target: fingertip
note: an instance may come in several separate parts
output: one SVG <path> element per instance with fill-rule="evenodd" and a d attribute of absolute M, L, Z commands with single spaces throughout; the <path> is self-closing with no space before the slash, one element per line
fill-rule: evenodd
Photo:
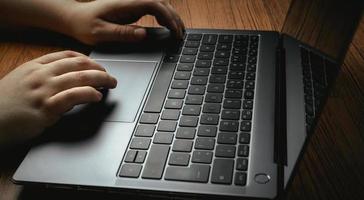
<path fill-rule="evenodd" d="M 146 32 L 145 28 L 136 28 L 134 31 L 134 36 L 136 40 L 141 40 L 145 38 L 147 33 Z"/>

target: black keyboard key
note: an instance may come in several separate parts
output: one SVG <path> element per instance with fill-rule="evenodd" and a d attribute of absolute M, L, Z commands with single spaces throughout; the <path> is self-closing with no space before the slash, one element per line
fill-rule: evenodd
<path fill-rule="evenodd" d="M 254 91 L 252 90 L 245 90 L 244 94 L 244 98 L 247 99 L 253 99 L 254 97 Z"/>
<path fill-rule="evenodd" d="M 255 72 L 256 70 L 256 65 L 252 64 L 253 65 L 248 65 L 247 67 L 247 71 L 250 72 Z"/>
<path fill-rule="evenodd" d="M 239 143 L 242 144 L 249 144 L 250 142 L 250 134 L 242 132 L 239 134 Z"/>
<path fill-rule="evenodd" d="M 226 76 L 224 75 L 211 75 L 210 78 L 209 82 L 212 83 L 225 83 L 226 79 Z"/>
<path fill-rule="evenodd" d="M 177 65 L 177 71 L 192 71 L 193 67 L 193 63 L 181 63 Z"/>
<path fill-rule="evenodd" d="M 236 170 L 245 171 L 247 171 L 248 165 L 248 159 L 244 158 L 237 158 L 236 166 Z"/>
<path fill-rule="evenodd" d="M 161 179 L 164 169 L 165 165 L 168 155 L 170 147 L 167 145 L 163 145 L 153 144 L 150 149 L 149 154 L 146 161 L 142 176 L 142 178 L 157 179 Z"/>
<path fill-rule="evenodd" d="M 137 151 L 135 150 L 129 150 L 126 155 L 124 159 L 124 162 L 132 162 L 130 163 L 134 162 L 135 158 L 137 154 Z"/>
<path fill-rule="evenodd" d="M 174 79 L 179 80 L 189 80 L 191 76 L 191 72 L 181 71 L 177 71 L 175 74 Z"/>
<path fill-rule="evenodd" d="M 203 95 L 205 93 L 206 87 L 207 86 L 195 85 L 191 85 L 188 90 L 188 94 L 195 95 Z"/>
<path fill-rule="evenodd" d="M 206 103 L 205 105 L 204 103 L 203 109 L 203 113 L 208 113 L 219 114 L 221 109 L 221 105 L 217 103 Z"/>
<path fill-rule="evenodd" d="M 209 60 L 197 60 L 195 66 L 198 68 L 210 68 L 211 64 L 211 61 Z"/>
<path fill-rule="evenodd" d="M 197 134 L 198 136 L 211 137 L 215 137 L 217 132 L 217 128 L 216 126 L 212 126 L 203 125 L 199 126 Z"/>
<path fill-rule="evenodd" d="M 201 111 L 201 106 L 195 105 L 185 105 L 182 112 L 183 115 L 186 115 L 199 116 Z"/>
<path fill-rule="evenodd" d="M 165 179 L 168 180 L 186 181 L 191 182 L 200 182 L 207 183 L 209 178 L 210 166 L 206 165 L 203 165 L 193 164 L 188 168 L 184 167 L 170 166 L 167 167 L 165 175 Z"/>
<path fill-rule="evenodd" d="M 193 74 L 195 76 L 208 76 L 210 72 L 210 69 L 208 68 L 195 68 Z"/>
<path fill-rule="evenodd" d="M 246 80 L 255 80 L 255 73 L 253 72 L 248 72 L 246 75 Z"/>
<path fill-rule="evenodd" d="M 180 127 L 177 129 L 176 138 L 181 139 L 194 139 L 196 131 L 196 129 L 195 128 L 185 127 Z"/>
<path fill-rule="evenodd" d="M 176 130 L 177 122 L 168 120 L 162 120 L 164 121 L 160 121 L 157 129 L 158 131 L 173 132 Z"/>
<path fill-rule="evenodd" d="M 202 105 L 203 100 L 203 96 L 201 95 L 187 95 L 186 100 L 185 104 L 186 103 L 188 105 Z"/>
<path fill-rule="evenodd" d="M 223 103 L 223 108 L 230 109 L 240 109 L 241 107 L 241 100 L 231 99 L 225 99 Z"/>
<path fill-rule="evenodd" d="M 216 66 L 228 66 L 229 62 L 229 59 L 223 58 L 216 58 L 215 60 L 214 58 L 213 65 Z"/>
<path fill-rule="evenodd" d="M 206 150 L 213 150 L 215 145 L 215 139 L 210 137 L 198 137 L 196 140 L 195 145 L 195 149 Z"/>
<path fill-rule="evenodd" d="M 143 163 L 146 157 L 147 153 L 146 151 L 138 151 L 137 155 L 135 159 L 135 163 Z"/>
<path fill-rule="evenodd" d="M 186 166 L 188 165 L 190 157 L 190 155 L 186 153 L 171 153 L 169 160 L 169 165 Z"/>
<path fill-rule="evenodd" d="M 233 35 L 219 35 L 219 37 L 218 42 L 221 43 L 232 43 L 233 41 Z"/>
<path fill-rule="evenodd" d="M 135 164 L 123 164 L 121 168 L 119 176 L 122 177 L 126 177 L 135 178 L 139 177 L 142 167 L 141 165 Z"/>
<path fill-rule="evenodd" d="M 149 147 L 151 140 L 152 139 L 146 138 L 142 138 L 136 137 L 132 139 L 130 146 L 131 149 L 136 149 L 147 150 Z"/>
<path fill-rule="evenodd" d="M 236 185 L 245 186 L 246 184 L 247 174 L 243 172 L 237 172 L 235 173 L 235 177 L 234 184 Z"/>
<path fill-rule="evenodd" d="M 240 115 L 240 111 L 238 110 L 230 110 L 224 109 L 222 112 L 221 119 L 230 120 L 239 120 Z"/>
<path fill-rule="evenodd" d="M 242 90 L 231 89 L 227 89 L 225 93 L 225 98 L 234 98 L 241 99 L 242 97 Z"/>
<path fill-rule="evenodd" d="M 236 149 L 235 145 L 217 145 L 216 148 L 215 155 L 216 157 L 233 158 L 235 157 L 235 153 Z"/>
<path fill-rule="evenodd" d="M 249 155 L 249 146 L 247 145 L 239 145 L 238 148 L 238 156 L 244 157 L 248 157 Z"/>
<path fill-rule="evenodd" d="M 156 80 L 153 86 L 144 109 L 145 112 L 153 112 L 160 113 L 164 102 L 165 97 L 167 93 L 173 74 L 176 65 L 175 64 L 167 63 L 163 63 L 157 76 L 155 80 Z"/>
<path fill-rule="evenodd" d="M 190 83 L 192 85 L 207 85 L 208 77 L 202 76 L 193 76 Z"/>
<path fill-rule="evenodd" d="M 244 110 L 243 109 L 241 118 L 244 120 L 251 120 L 252 118 L 252 111 L 250 110 Z"/>
<path fill-rule="evenodd" d="M 240 130 L 242 131 L 246 131 L 247 132 L 251 131 L 251 121 L 242 121 L 240 127 L 241 125 Z"/>
<path fill-rule="evenodd" d="M 171 89 L 168 94 L 168 98 L 175 99 L 184 99 L 186 91 L 182 89 Z"/>
<path fill-rule="evenodd" d="M 214 34 L 205 34 L 204 36 L 203 34 L 202 44 L 209 45 L 214 45 L 216 44 L 218 35 Z"/>
<path fill-rule="evenodd" d="M 230 80 L 228 80 L 227 83 L 227 88 L 238 89 L 243 89 L 244 82 L 242 80 L 232 79 Z"/>
<path fill-rule="evenodd" d="M 231 71 L 245 71 L 246 66 L 245 63 L 237 62 L 233 63 L 235 62 L 231 63 L 230 68 Z"/>
<path fill-rule="evenodd" d="M 194 63 L 196 59 L 196 56 L 188 55 L 183 55 L 182 57 L 181 55 L 180 62 L 181 63 Z"/>
<path fill-rule="evenodd" d="M 184 115 L 180 118 L 179 125 L 179 126 L 184 127 L 196 127 L 198 123 L 199 118 L 196 116 L 184 116 Z"/>
<path fill-rule="evenodd" d="M 164 58 L 164 62 L 167 63 L 177 63 L 179 59 L 179 56 L 177 55 L 166 55 Z"/>
<path fill-rule="evenodd" d="M 174 143 L 172 149 L 172 150 L 178 152 L 191 152 L 193 144 L 193 141 L 188 140 L 177 139 L 173 141 L 175 142 Z"/>
<path fill-rule="evenodd" d="M 223 94 L 215 93 L 207 93 L 205 98 L 205 102 L 210 103 L 220 103 L 222 102 Z"/>
<path fill-rule="evenodd" d="M 140 119 L 140 123 L 147 124 L 155 124 L 157 123 L 159 118 L 159 114 L 155 113 L 143 113 Z"/>
<path fill-rule="evenodd" d="M 198 48 L 200 44 L 200 42 L 198 41 L 186 41 L 185 46 L 185 47 L 190 48 Z"/>
<path fill-rule="evenodd" d="M 171 144 L 173 140 L 173 133 L 165 132 L 157 132 L 155 135 L 153 142 L 153 143 L 158 144 Z"/>
<path fill-rule="evenodd" d="M 239 125 L 238 121 L 221 121 L 220 124 L 219 130 L 222 131 L 234 132 L 238 131 L 238 127 Z"/>
<path fill-rule="evenodd" d="M 168 99 L 165 104 L 165 108 L 168 109 L 180 109 L 182 108 L 183 100 L 179 99 Z"/>
<path fill-rule="evenodd" d="M 163 110 L 161 117 L 161 119 L 166 120 L 178 120 L 180 113 L 180 111 L 179 110 L 171 109 L 167 109 Z"/>
<path fill-rule="evenodd" d="M 237 79 L 242 80 L 244 77 L 244 72 L 240 71 L 230 71 L 228 75 L 228 78 L 231 79 Z"/>
<path fill-rule="evenodd" d="M 231 184 L 232 182 L 233 173 L 234 165 L 234 160 L 230 159 L 215 159 L 213 163 L 213 167 L 212 171 L 211 180 L 212 183 L 223 184 Z"/>
<path fill-rule="evenodd" d="M 143 137 L 152 137 L 154 133 L 155 127 L 154 125 L 138 125 L 136 129 L 136 131 L 134 135 L 136 136 Z"/>
<path fill-rule="evenodd" d="M 182 54 L 185 55 L 196 55 L 198 51 L 198 49 L 196 48 L 184 48 Z"/>
<path fill-rule="evenodd" d="M 232 47 L 232 45 L 230 44 L 224 43 L 220 43 L 218 44 L 217 45 L 217 50 L 221 50 L 230 51 Z"/>
<path fill-rule="evenodd" d="M 230 56 L 230 52 L 228 51 L 217 50 L 215 53 L 215 57 L 218 58 L 229 58 Z"/>
<path fill-rule="evenodd" d="M 237 134 L 235 133 L 224 132 L 220 132 L 218 135 L 217 143 L 218 142 L 220 144 L 236 144 L 237 140 Z"/>
<path fill-rule="evenodd" d="M 203 60 L 212 60 L 213 58 L 213 53 L 211 52 L 200 52 L 198 55 L 198 59 Z"/>
<path fill-rule="evenodd" d="M 193 41 L 200 41 L 202 37 L 202 34 L 188 34 L 187 39 L 188 41 L 192 40 Z"/>
<path fill-rule="evenodd" d="M 191 161 L 194 163 L 198 163 L 211 164 L 212 160 L 213 153 L 210 151 L 202 151 L 196 150 L 193 152 L 192 159 Z"/>
<path fill-rule="evenodd" d="M 221 84 L 218 84 L 213 83 L 209 84 L 207 88 L 207 92 L 214 93 L 223 93 L 224 91 L 225 85 Z"/>
<path fill-rule="evenodd" d="M 213 68 L 212 66 L 211 74 L 221 74 L 226 75 L 228 70 L 226 66 L 214 66 Z"/>
<path fill-rule="evenodd" d="M 219 120 L 219 115 L 215 114 L 202 114 L 201 117 L 200 124 L 213 125 L 217 125 Z"/>
<path fill-rule="evenodd" d="M 214 52 L 215 48 L 215 46 L 213 45 L 201 45 L 200 50 L 202 52 Z"/>
<path fill-rule="evenodd" d="M 187 89 L 188 85 L 188 81 L 186 80 L 174 80 L 172 83 L 171 88 L 174 89 Z"/>
<path fill-rule="evenodd" d="M 243 103 L 243 109 L 253 109 L 253 100 L 244 100 Z"/>

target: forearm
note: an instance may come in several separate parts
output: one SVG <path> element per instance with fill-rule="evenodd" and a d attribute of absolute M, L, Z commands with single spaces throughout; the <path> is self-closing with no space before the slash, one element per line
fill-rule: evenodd
<path fill-rule="evenodd" d="M 33 27 L 51 30 L 63 33 L 67 28 L 68 9 L 73 8 L 71 7 L 79 2 L 72 0 L 12 0 L 0 0 L 0 26 L 7 27 Z"/>

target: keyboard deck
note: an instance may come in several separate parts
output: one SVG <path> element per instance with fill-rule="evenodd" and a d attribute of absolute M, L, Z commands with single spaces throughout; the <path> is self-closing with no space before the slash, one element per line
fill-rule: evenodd
<path fill-rule="evenodd" d="M 235 185 L 246 186 L 249 157 L 250 137 L 252 125 L 256 71 L 259 41 L 259 35 L 229 35 L 207 34 L 188 34 L 180 44 L 168 50 L 169 54 L 165 56 L 152 88 L 129 145 L 128 150 L 124 156 L 119 173 L 120 177 L 148 179 L 162 179 L 166 180 Z"/>

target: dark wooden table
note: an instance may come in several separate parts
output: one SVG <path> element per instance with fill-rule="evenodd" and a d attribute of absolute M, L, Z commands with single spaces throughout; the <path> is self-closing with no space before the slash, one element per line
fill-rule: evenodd
<path fill-rule="evenodd" d="M 362 18 L 346 57 L 340 74 L 321 116 L 316 130 L 307 148 L 291 186 L 287 192 L 288 199 L 364 199 L 364 18 Z M 220 28 L 225 29 L 280 30 L 291 0 L 170 0 L 171 4 L 176 8 L 188 28 Z M 30 30 L 20 33 L 1 33 L 0 38 L 0 78 L 14 68 L 27 61 L 47 53 L 67 49 L 71 49 L 88 54 L 92 48 L 83 45 L 71 39 L 53 33 Z M 26 153 L 28 147 L 18 147 L 4 155 L 0 155 L 0 199 L 72 199 L 80 198 L 97 199 L 108 199 L 133 198 L 132 195 L 125 195 L 85 192 L 63 191 L 31 188 L 14 185 L 11 181 L 11 176 Z M 158 24 L 150 17 L 145 17 L 138 24 L 149 26 L 154 26 Z"/>

